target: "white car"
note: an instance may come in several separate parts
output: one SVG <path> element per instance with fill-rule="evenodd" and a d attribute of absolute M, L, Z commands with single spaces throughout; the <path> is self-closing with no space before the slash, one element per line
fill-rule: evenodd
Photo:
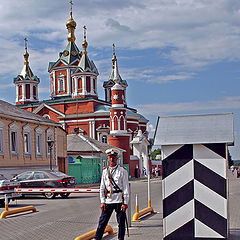
<path fill-rule="evenodd" d="M 3 207 L 5 204 L 5 196 L 6 194 L 9 200 L 15 200 L 17 198 L 21 197 L 21 193 L 19 193 L 15 192 L 15 188 L 20 187 L 20 182 L 16 181 L 8 180 L 3 176 L 5 175 L 0 174 L 0 207 Z"/>

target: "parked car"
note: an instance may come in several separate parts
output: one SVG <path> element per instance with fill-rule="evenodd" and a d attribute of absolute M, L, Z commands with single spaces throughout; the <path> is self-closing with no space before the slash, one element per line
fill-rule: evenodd
<path fill-rule="evenodd" d="M 6 194 L 9 200 L 15 200 L 17 198 L 21 197 L 21 193 L 19 193 L 15 192 L 15 188 L 20 187 L 20 182 L 16 181 L 12 181 L 5 178 L 4 175 L 0 174 L 0 207 L 3 207 L 5 204 L 5 196 Z"/>
<path fill-rule="evenodd" d="M 43 171 L 30 171 L 24 172 L 18 175 L 13 178 L 14 181 L 19 181 L 21 186 L 21 188 L 60 188 L 71 187 L 75 187 L 76 182 L 76 178 L 72 176 L 68 176 L 67 174 L 57 171 L 45 170 L 41 170 Z M 56 197 L 59 193 L 39 193 L 37 194 L 42 194 L 47 198 L 52 198 Z M 67 198 L 70 194 L 71 193 L 60 193 L 61 198 Z M 24 195 L 26 194 L 25 192 Z"/>
<path fill-rule="evenodd" d="M 238 168 L 237 171 L 237 178 L 239 178 L 240 176 L 240 168 Z"/>

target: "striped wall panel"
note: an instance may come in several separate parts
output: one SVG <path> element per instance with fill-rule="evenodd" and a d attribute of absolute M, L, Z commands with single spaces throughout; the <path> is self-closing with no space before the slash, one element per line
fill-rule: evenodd
<path fill-rule="evenodd" d="M 163 224 L 164 240 L 188 240 L 227 239 L 227 216 L 226 161 L 226 148 L 225 144 L 215 144 L 195 145 L 187 144 L 189 145 L 162 146 L 163 160 L 163 179 L 162 183 L 163 189 Z"/>

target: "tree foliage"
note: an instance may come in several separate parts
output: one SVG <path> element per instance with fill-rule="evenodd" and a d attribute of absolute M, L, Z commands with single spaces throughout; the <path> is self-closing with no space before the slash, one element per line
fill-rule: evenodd
<path fill-rule="evenodd" d="M 233 164 L 234 166 L 234 162 L 233 161 L 230 153 L 228 149 L 228 165 L 229 169 Z"/>
<path fill-rule="evenodd" d="M 157 149 L 156 149 L 152 152 L 151 153 L 152 160 L 159 160 L 161 159 L 156 159 L 157 154 L 158 155 L 161 155 L 161 149 L 159 148 Z"/>

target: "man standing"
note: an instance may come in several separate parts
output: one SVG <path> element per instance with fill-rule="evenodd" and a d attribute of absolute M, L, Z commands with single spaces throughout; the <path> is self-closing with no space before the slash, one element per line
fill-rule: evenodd
<path fill-rule="evenodd" d="M 105 229 L 113 211 L 115 209 L 118 225 L 118 240 L 124 240 L 125 231 L 126 211 L 128 206 L 129 194 L 129 189 L 128 174 L 127 170 L 123 167 L 117 164 L 118 157 L 118 153 L 116 149 L 107 149 L 106 152 L 110 166 L 104 169 L 102 175 L 100 189 L 100 199 L 101 203 L 100 207 L 102 211 L 101 215 L 99 219 L 99 223 L 94 240 L 101 240 Z"/>

